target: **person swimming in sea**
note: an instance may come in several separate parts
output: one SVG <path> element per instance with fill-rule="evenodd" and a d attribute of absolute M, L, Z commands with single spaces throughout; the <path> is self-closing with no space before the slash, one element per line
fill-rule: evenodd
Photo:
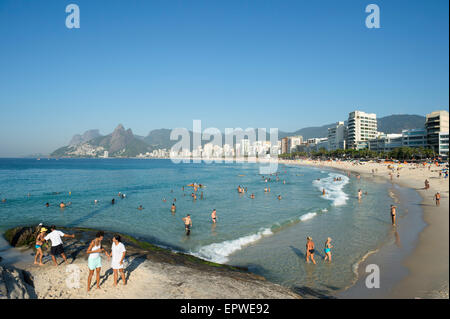
<path fill-rule="evenodd" d="M 282 199 L 281 195 L 278 195 L 277 199 L 278 197 L 278 200 L 280 200 Z"/>
<path fill-rule="evenodd" d="M 51 206 L 50 205 L 48 202 L 44 205 L 47 207 Z"/>
<path fill-rule="evenodd" d="M 255 197 L 254 193 L 252 193 L 250 197 L 252 199 L 256 198 Z"/>
<path fill-rule="evenodd" d="M 115 203 L 115 199 L 113 198 L 111 202 L 112 205 L 116 204 Z"/>
<path fill-rule="evenodd" d="M 216 213 L 216 209 L 213 209 L 212 214 L 211 212 L 211 216 L 213 223 L 216 223 L 217 217 Z"/>
<path fill-rule="evenodd" d="M 326 193 L 326 192 L 324 188 L 323 187 L 322 193 L 323 197 Z"/>
<path fill-rule="evenodd" d="M 138 205 L 140 206 L 136 209 L 140 210 L 143 210 L 143 206 L 141 205 Z"/>
<path fill-rule="evenodd" d="M 359 200 L 361 200 L 362 196 L 362 190 L 360 189 L 359 188 L 358 193 L 357 195 Z"/>
<path fill-rule="evenodd" d="M 171 211 L 174 212 L 176 211 L 176 207 L 174 202 L 171 207 Z"/>
<path fill-rule="evenodd" d="M 65 202 L 61 202 L 59 206 L 61 207 L 59 208 L 64 208 L 67 206 L 63 203 Z"/>
<path fill-rule="evenodd" d="M 331 262 L 331 248 L 333 248 L 332 244 L 331 246 L 331 240 L 333 240 L 329 237 L 328 237 L 325 243 L 324 250 L 325 254 L 324 261 L 326 261 L 328 259 L 329 262 Z"/>

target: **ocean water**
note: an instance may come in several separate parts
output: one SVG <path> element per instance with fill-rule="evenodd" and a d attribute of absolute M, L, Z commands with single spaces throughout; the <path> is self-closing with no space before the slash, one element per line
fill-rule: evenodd
<path fill-rule="evenodd" d="M 391 232 L 389 206 L 393 201 L 389 190 L 390 184 L 380 181 L 357 179 L 335 171 L 306 167 L 280 165 L 278 171 L 279 182 L 274 175 L 267 183 L 259 174 L 258 165 L 249 163 L 175 164 L 168 160 L 108 159 L 0 159 L 0 198 L 7 198 L 6 203 L 0 203 L 0 232 L 14 226 L 43 223 L 64 226 L 97 228 L 126 233 L 175 250 L 186 252 L 211 261 L 246 266 L 251 270 L 275 282 L 300 289 L 313 289 L 318 293 L 328 294 L 348 286 L 356 280 L 356 266 L 367 253 L 380 247 Z M 304 262 L 306 236 L 312 236 L 316 246 L 316 266 Z M 333 263 L 323 263 L 323 246 L 327 236 L 333 239 Z M 185 236 L 182 218 L 191 213 L 193 227 L 190 236 Z M 187 185 L 194 182 L 204 184 L 204 188 L 198 190 L 196 202 L 190 196 L 193 189 Z M 213 209 L 217 209 L 218 223 L 213 226 L 210 216 Z M 237 193 L 238 184 L 248 188 L 248 192 L 242 195 Z M 356 195 L 360 188 L 367 193 L 359 202 Z M 64 209 L 57 207 L 61 201 L 73 203 Z M 173 214 L 169 208 L 174 200 L 178 210 Z M 127 195 L 125 199 L 118 198 L 119 191 Z M 271 193 L 264 193 L 264 187 L 270 187 Z M 322 197 L 322 189 L 326 189 L 326 195 Z M 333 181 L 337 177 L 341 177 L 341 181 Z M 250 198 L 251 193 L 255 194 L 255 199 Z M 110 204 L 114 197 L 116 205 Z M 141 204 L 144 210 L 136 209 Z M 51 207 L 44 206 L 47 201 Z"/>

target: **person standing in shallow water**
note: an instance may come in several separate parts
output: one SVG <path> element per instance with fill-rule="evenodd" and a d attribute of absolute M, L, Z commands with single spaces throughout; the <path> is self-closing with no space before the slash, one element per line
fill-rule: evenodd
<path fill-rule="evenodd" d="M 331 239 L 332 238 L 328 237 L 325 243 L 324 250 L 325 254 L 324 261 L 326 261 L 328 259 L 329 262 L 331 262 L 331 248 L 333 248 L 333 246 L 331 244 Z"/>
<path fill-rule="evenodd" d="M 191 235 L 190 234 L 190 230 L 192 226 L 192 221 L 190 215 L 191 214 L 187 214 L 187 216 L 181 219 L 184 221 L 185 227 L 185 231 L 187 236 Z"/>
<path fill-rule="evenodd" d="M 393 205 L 391 205 L 390 212 L 391 213 L 392 225 L 395 226 L 396 218 L 396 209 L 397 207 Z"/>
<path fill-rule="evenodd" d="M 313 242 L 311 237 L 308 236 L 307 238 L 306 251 L 306 262 L 308 263 L 310 258 L 313 263 L 313 264 L 317 264 L 316 263 L 314 259 L 315 247 L 314 242 Z"/>
<path fill-rule="evenodd" d="M 437 192 L 434 197 L 435 197 L 436 206 L 439 206 L 440 204 L 440 200 L 441 196 L 439 192 Z"/>

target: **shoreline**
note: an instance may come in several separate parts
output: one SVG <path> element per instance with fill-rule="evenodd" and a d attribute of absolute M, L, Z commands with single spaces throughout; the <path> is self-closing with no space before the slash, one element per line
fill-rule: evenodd
<path fill-rule="evenodd" d="M 126 247 L 125 270 L 127 285 L 123 285 L 120 279 L 117 287 L 112 287 L 112 273 L 107 258 L 103 257 L 100 279 L 100 289 L 95 289 L 95 275 L 91 283 L 91 291 L 87 292 L 86 282 L 88 274 L 86 249 L 98 230 L 86 228 L 58 228 L 69 234 L 76 234 L 76 239 L 63 239 L 68 262 L 61 264 L 62 258 L 58 258 L 59 267 L 54 266 L 47 251 L 44 251 L 43 266 L 33 265 L 33 251 L 30 247 L 37 231 L 37 227 L 17 227 L 2 234 L 8 244 L 17 242 L 17 247 L 9 246 L 9 252 L 2 251 L 5 257 L 0 263 L 0 283 L 5 282 L 9 297 L 48 299 L 109 299 L 113 298 L 132 299 L 232 299 L 236 298 L 247 299 L 300 299 L 300 296 L 288 288 L 268 281 L 264 277 L 254 274 L 243 268 L 209 262 L 194 256 L 165 249 L 147 242 L 138 240 L 128 235 L 122 235 L 122 240 Z M 67 279 L 75 268 L 79 276 L 78 285 L 68 286 Z M 107 250 L 114 233 L 105 231 L 104 246 Z M 16 272 L 15 280 L 8 276 L 2 278 L 2 266 L 4 277 L 7 272 Z"/>
<path fill-rule="evenodd" d="M 408 269 L 408 274 L 391 288 L 382 298 L 392 298 L 396 299 L 407 298 L 449 298 L 449 220 L 448 201 L 449 187 L 448 180 L 438 177 L 437 168 L 429 171 L 428 168 L 418 168 L 410 164 L 401 164 L 400 178 L 394 177 L 390 180 L 386 164 L 374 163 L 369 163 L 357 166 L 347 162 L 342 162 L 302 160 L 280 160 L 280 164 L 307 166 L 336 169 L 340 171 L 365 175 L 369 177 L 380 177 L 393 184 L 404 188 L 411 189 L 421 196 L 422 218 L 426 225 L 418 235 L 418 239 L 411 253 L 403 259 L 400 265 Z M 436 192 L 441 192 L 441 201 L 440 206 L 436 206 L 433 197 Z M 426 177 L 430 182 L 430 188 L 426 191 L 422 185 Z M 359 294 L 355 293 L 349 298 L 357 298 Z M 372 175 L 371 169 L 379 169 Z M 366 258 L 369 259 L 380 252 Z M 359 268 L 365 263 L 361 262 Z M 357 273 L 362 273 L 360 268 Z M 358 278 L 359 282 L 364 278 Z"/>

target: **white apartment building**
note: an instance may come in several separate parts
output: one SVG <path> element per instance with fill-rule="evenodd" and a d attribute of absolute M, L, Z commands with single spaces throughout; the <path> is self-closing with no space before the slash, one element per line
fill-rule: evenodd
<path fill-rule="evenodd" d="M 299 135 L 300 136 L 293 136 L 289 137 L 289 152 L 291 153 L 297 151 L 297 147 L 303 143 L 303 136 Z"/>
<path fill-rule="evenodd" d="M 439 137 L 440 133 L 449 133 L 449 111 L 436 111 L 426 115 L 425 128 L 427 131 L 427 140 L 428 146 L 432 148 L 436 153 L 440 153 L 439 144 L 440 146 L 440 139 Z"/>
<path fill-rule="evenodd" d="M 343 121 L 341 121 L 336 123 L 335 127 L 328 128 L 328 150 L 333 151 L 331 150 L 344 149 L 346 148 L 347 127 L 345 126 Z"/>
<path fill-rule="evenodd" d="M 377 137 L 377 121 L 375 113 L 364 113 L 366 112 L 355 110 L 357 111 L 350 112 L 348 118 L 347 148 L 360 149 L 368 147 L 368 141 Z"/>

